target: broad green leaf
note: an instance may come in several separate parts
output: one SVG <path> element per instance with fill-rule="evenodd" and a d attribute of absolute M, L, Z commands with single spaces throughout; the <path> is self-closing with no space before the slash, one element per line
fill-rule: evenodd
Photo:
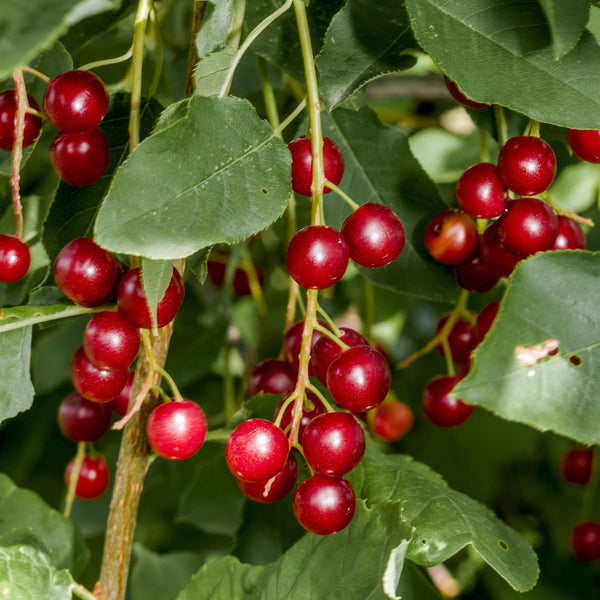
<path fill-rule="evenodd" d="M 2 365 L 2 377 L 0 381 L 0 422 L 13 417 L 19 413 L 30 408 L 34 395 L 34 391 L 29 370 L 32 331 L 31 326 L 3 332 L 0 335 L 0 361 Z"/>
<path fill-rule="evenodd" d="M 432 566 L 444 562 L 466 546 L 470 544 L 480 557 L 514 588 L 523 592 L 534 586 L 538 576 L 538 568 L 535 554 L 524 538 L 497 518 L 487 507 L 448 487 L 440 477 L 422 465 L 403 455 L 385 455 L 370 449 L 350 478 L 358 494 L 368 499 L 369 505 L 388 504 L 392 502 L 402 502 L 402 517 L 416 530 L 408 546 L 407 558 L 423 566 Z"/>
<path fill-rule="evenodd" d="M 49 48 L 72 26 L 82 20 L 120 6 L 120 0 L 35 0 L 24 2 L 14 0 L 3 4 L 0 20 L 2 32 L 0 39 L 0 80 L 9 76 L 14 69 L 32 61 L 37 54 Z"/>
<path fill-rule="evenodd" d="M 52 565 L 45 554 L 34 547 L 22 544 L 4 547 L 0 547 L 0 596 L 16 600 L 71 600 L 73 580 L 69 572 L 65 570 L 57 571 Z"/>
<path fill-rule="evenodd" d="M 7 308 L 0 311 L 0 334 L 4 335 L 12 331 L 29 328 L 34 325 L 47 322 L 95 312 L 101 309 L 92 309 L 75 305 L 70 303 L 41 306 L 24 305 Z"/>
<path fill-rule="evenodd" d="M 98 214 L 95 229 L 98 243 L 113 251 L 159 259 L 183 258 L 204 247 L 218 243 L 235 243 L 261 231 L 278 218 L 285 210 L 290 190 L 290 156 L 286 146 L 257 115 L 253 107 L 246 101 L 231 97 L 220 99 L 195 96 L 190 100 L 188 116 L 144 140 L 129 157 L 116 174 Z"/>
<path fill-rule="evenodd" d="M 399 502 L 367 510 L 360 501 L 351 524 L 339 533 L 328 536 L 305 535 L 278 560 L 266 566 L 253 566 L 240 563 L 237 558 L 229 556 L 205 565 L 176 600 L 232 600 L 279 600 L 283 598 L 327 598 L 333 600 L 356 598 L 367 600 L 385 600 L 396 597 L 395 590 L 402 573 L 407 544 L 412 534 L 411 527 L 401 518 Z"/>
<path fill-rule="evenodd" d="M 0 513 L 11 517 L 0 520 L 0 535 L 23 531 L 32 532 L 40 539 L 48 550 L 48 556 L 52 565 L 57 569 L 69 569 L 75 576 L 80 572 L 87 562 L 89 554 L 80 535 L 71 521 L 49 506 L 35 493 L 27 489 L 19 488 L 4 474 L 0 474 Z"/>
<path fill-rule="evenodd" d="M 141 262 L 141 278 L 144 291 L 150 312 L 153 324 L 156 324 L 157 305 L 163 297 L 168 287 L 173 275 L 173 265 L 172 261 L 160 261 L 149 259 L 142 257 Z"/>
<path fill-rule="evenodd" d="M 465 401 L 485 407 L 503 418 L 524 423 L 542 431 L 550 430 L 588 445 L 600 442 L 600 408 L 595 391 L 599 378 L 595 363 L 600 353 L 600 316 L 596 296 L 596 286 L 600 272 L 599 254 L 583 251 L 563 251 L 542 253 L 523 261 L 511 276 L 509 287 L 502 301 L 501 309 L 489 333 L 474 354 L 473 368 L 453 392 Z M 542 350 L 542 343 L 550 344 L 549 340 L 557 340 L 558 352 L 536 361 L 536 351 Z"/>
<path fill-rule="evenodd" d="M 202 21 L 202 24 L 195 41 L 198 57 L 202 58 L 223 48 L 227 41 L 235 10 L 235 0 L 209 0 L 206 6 Z"/>
<path fill-rule="evenodd" d="M 590 0 L 570 0 L 567 4 L 558 0 L 538 0 L 549 24 L 552 35 L 555 59 L 559 59 L 573 48 L 581 36 L 588 20 L 590 4 Z"/>
<path fill-rule="evenodd" d="M 395 0 L 385 0 L 375 3 L 365 0 L 352 0 L 333 17 L 324 40 L 322 48 L 317 60 L 317 65 L 320 75 L 320 94 L 331 110 L 371 80 L 388 73 L 406 70 L 416 63 L 416 58 L 402 52 L 416 46 L 404 4 Z"/>
<path fill-rule="evenodd" d="M 574 128 L 596 128 L 600 102 L 598 79 L 589 75 L 600 60 L 600 48 L 592 35 L 585 31 L 573 49 L 559 60 L 555 59 L 547 23 L 537 1 L 528 0 L 514 4 L 499 0 L 405 0 L 416 37 L 421 46 L 447 75 L 458 83 L 462 91 L 473 100 L 500 104 L 525 114 L 539 121 Z"/>
<path fill-rule="evenodd" d="M 582 161 L 568 166 L 561 170 L 552 185 L 549 194 L 554 202 L 562 208 L 576 213 L 580 213 L 591 208 L 597 202 L 598 196 L 598 188 L 600 184 L 600 171 L 596 165 Z"/>
<path fill-rule="evenodd" d="M 220 51 L 210 54 L 199 61 L 194 71 L 195 93 L 202 96 L 219 96 L 222 92 L 226 83 L 230 69 L 236 57 L 236 53 L 230 48 L 226 48 Z"/>
<path fill-rule="evenodd" d="M 437 301 L 452 302 L 457 295 L 457 288 L 452 270 L 438 264 L 428 255 L 423 242 L 425 228 L 430 219 L 447 207 L 435 186 L 411 152 L 405 135 L 394 128 L 381 124 L 370 109 L 364 108 L 357 112 L 339 108 L 330 115 L 323 114 L 324 133 L 339 145 L 345 159 L 345 171 L 341 186 L 358 204 L 373 202 L 383 203 L 393 210 L 401 220 L 406 231 L 406 244 L 401 256 L 390 265 L 377 269 L 361 269 L 362 273 L 373 282 L 398 291 Z M 327 223 L 335 227 L 341 227 L 343 220 L 350 212 L 344 201 L 332 192 L 325 197 Z"/>

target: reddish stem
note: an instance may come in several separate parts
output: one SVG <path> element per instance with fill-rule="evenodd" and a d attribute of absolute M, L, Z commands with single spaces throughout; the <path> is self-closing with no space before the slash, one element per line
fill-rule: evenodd
<path fill-rule="evenodd" d="M 25 115 L 28 107 L 27 94 L 23 76 L 23 72 L 19 69 L 13 70 L 13 80 L 15 85 L 17 105 L 12 153 L 12 164 L 10 181 L 11 185 L 13 205 L 17 224 L 16 231 L 16 236 L 21 239 L 23 232 L 23 218 L 20 191 L 20 168 L 23 152 L 23 143 L 25 119 Z"/>

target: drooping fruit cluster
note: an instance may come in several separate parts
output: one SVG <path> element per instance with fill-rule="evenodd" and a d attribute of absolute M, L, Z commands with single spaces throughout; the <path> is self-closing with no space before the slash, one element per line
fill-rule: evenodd
<path fill-rule="evenodd" d="M 109 158 L 109 146 L 106 137 L 98 127 L 107 112 L 108 106 L 108 95 L 102 81 L 95 75 L 87 71 L 73 70 L 61 74 L 50 81 L 44 99 L 44 110 L 47 117 L 60 131 L 52 143 L 50 150 L 51 160 L 55 170 L 62 180 L 74 186 L 82 186 L 89 185 L 99 179 L 105 172 Z"/>

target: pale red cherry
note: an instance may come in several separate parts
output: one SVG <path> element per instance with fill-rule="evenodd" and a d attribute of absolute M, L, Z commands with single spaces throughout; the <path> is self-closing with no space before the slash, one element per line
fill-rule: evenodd
<path fill-rule="evenodd" d="M 238 485 L 243 493 L 249 498 L 261 503 L 272 503 L 280 500 L 286 496 L 292 489 L 296 483 L 298 470 L 297 461 L 293 453 L 291 451 L 283 468 L 271 478 L 263 481 L 251 482 L 237 479 Z"/>

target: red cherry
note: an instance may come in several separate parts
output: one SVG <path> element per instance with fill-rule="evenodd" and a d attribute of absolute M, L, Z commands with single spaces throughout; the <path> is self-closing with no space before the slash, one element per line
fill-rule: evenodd
<path fill-rule="evenodd" d="M 199 405 L 187 399 L 176 401 L 172 399 L 170 402 L 165 402 L 158 405 L 151 411 L 146 424 L 146 431 L 149 443 L 154 452 L 160 456 L 169 460 L 182 460 L 193 456 L 203 445 L 207 431 L 207 421 L 203 411 Z"/>
<path fill-rule="evenodd" d="M 0 234 L 0 282 L 9 283 L 18 281 L 25 277 L 29 271 L 31 263 L 31 254 L 29 246 L 18 237 L 6 234 Z"/>
<path fill-rule="evenodd" d="M 588 483 L 591 476 L 593 464 L 593 450 L 586 448 L 572 448 L 563 455 L 560 465 L 562 475 L 567 482 L 583 485 Z"/>
<path fill-rule="evenodd" d="M 244 494 L 249 498 L 258 502 L 265 503 L 273 503 L 285 497 L 292 489 L 296 483 L 298 467 L 294 454 L 290 452 L 287 460 L 283 468 L 271 478 L 267 480 L 254 482 L 250 482 L 237 479 L 237 483 Z"/>
<path fill-rule="evenodd" d="M 600 559 L 600 523 L 592 521 L 577 524 L 571 531 L 571 547 L 574 554 L 579 560 L 586 562 L 591 562 Z"/>
<path fill-rule="evenodd" d="M 498 175 L 496 166 L 490 163 L 482 162 L 471 166 L 459 178 L 456 188 L 456 195 L 460 208 L 472 217 L 487 219 L 497 217 L 503 212 L 505 204 L 504 191 L 504 186 Z"/>
<path fill-rule="evenodd" d="M 286 254 L 286 263 L 291 276 L 301 286 L 310 289 L 325 289 L 337 283 L 345 273 L 349 259 L 349 251 L 347 243 L 341 233 L 332 227 L 321 225 L 310 225 L 298 231 L 292 238 L 289 243 Z"/>
<path fill-rule="evenodd" d="M 128 379 L 126 384 L 119 394 L 106 405 L 119 416 L 124 416 L 128 413 L 132 389 L 135 376 L 135 371 L 129 371 Z"/>
<path fill-rule="evenodd" d="M 329 535 L 342 530 L 350 523 L 355 512 L 356 498 L 351 484 L 343 478 L 336 478 L 315 474 L 301 483 L 296 490 L 293 503 L 294 513 L 299 523 L 307 530 L 318 535 Z"/>
<path fill-rule="evenodd" d="M 304 196 L 311 196 L 313 171 L 312 173 L 312 140 L 302 136 L 291 141 L 288 145 L 292 158 L 292 189 L 297 193 Z M 323 161 L 325 178 L 335 185 L 339 184 L 343 176 L 344 170 L 344 162 L 343 157 L 337 145 L 329 138 L 323 136 Z M 328 193 L 332 190 L 324 186 L 323 193 Z"/>
<path fill-rule="evenodd" d="M 455 273 L 457 282 L 460 287 L 469 291 L 484 293 L 492 290 L 499 280 L 499 277 L 494 268 L 484 259 L 481 246 L 481 238 L 480 245 L 477 251 L 467 261 L 456 266 Z"/>
<path fill-rule="evenodd" d="M 469 365 L 471 352 L 474 350 L 478 342 L 475 331 L 475 324 L 465 319 L 458 318 L 452 327 L 448 335 L 448 342 L 453 362 L 460 365 Z M 440 332 L 447 321 L 450 315 L 446 314 L 441 318 L 436 326 L 435 331 L 436 335 Z M 441 355 L 444 356 L 444 351 L 443 347 L 440 343 L 437 348 Z"/>
<path fill-rule="evenodd" d="M 346 218 L 342 226 L 341 232 L 349 248 L 350 258 L 359 265 L 369 268 L 376 268 L 384 266 L 392 262 L 400 256 L 405 244 L 405 230 L 399 218 L 385 205 L 371 202 L 361 206 Z"/>
<path fill-rule="evenodd" d="M 120 312 L 138 328 L 152 329 L 152 319 L 141 281 L 140 268 L 132 268 L 120 280 L 117 291 L 117 302 Z M 183 301 L 184 295 L 184 287 L 179 273 L 174 267 L 172 277 L 163 297 L 158 303 L 156 319 L 158 328 L 164 327 L 173 320 Z"/>
<path fill-rule="evenodd" d="M 227 265 L 227 255 L 220 252 L 215 255 L 215 260 L 207 260 L 207 274 L 208 278 L 216 287 L 220 287 L 224 282 Z M 234 273 L 232 284 L 236 296 L 242 297 L 251 295 L 251 291 L 248 272 L 245 268 L 237 267 Z M 256 275 L 259 286 L 263 287 L 265 276 L 261 268 L 257 265 L 252 265 Z"/>
<path fill-rule="evenodd" d="M 431 380 L 425 388 L 423 396 L 423 410 L 425 415 L 436 425 L 440 427 L 452 427 L 457 426 L 465 422 L 471 415 L 475 407 L 467 404 L 461 400 L 450 395 L 452 390 L 455 386 L 463 377 L 457 375 L 455 376 L 439 376 Z"/>
<path fill-rule="evenodd" d="M 17 105 L 17 99 L 15 90 L 10 89 L 0 93 L 0 148 L 5 150 L 12 151 L 15 137 Z M 22 148 L 30 146 L 39 135 L 42 125 L 42 121 L 40 117 L 26 112 L 24 123 Z M 39 106 L 32 96 L 27 95 L 27 99 L 29 107 L 39 111 Z"/>
<path fill-rule="evenodd" d="M 64 399 L 59 407 L 58 416 L 59 427 L 65 436 L 74 441 L 81 442 L 94 442 L 101 438 L 109 429 L 111 421 L 111 411 L 107 404 L 101 404 L 89 401 L 74 391 Z"/>
<path fill-rule="evenodd" d="M 500 305 L 500 301 L 494 301 L 485 306 L 480 312 L 476 318 L 475 329 L 478 342 L 480 344 L 491 327 L 498 313 Z"/>
<path fill-rule="evenodd" d="M 302 339 L 302 335 L 304 327 L 304 321 L 298 321 L 286 330 L 283 340 L 282 347 L 283 355 L 286 361 L 292 365 L 295 374 L 297 373 L 299 365 L 299 354 L 301 349 Z M 313 329 L 311 340 L 311 356 L 318 341 L 324 334 L 316 329 Z M 312 364 L 309 364 L 309 374 L 313 375 Z M 328 325 L 323 321 L 319 321 L 319 324 L 324 327 Z"/>
<path fill-rule="evenodd" d="M 54 265 L 54 275 L 57 285 L 63 294 L 72 301 L 80 305 L 90 307 L 102 304 L 105 298 L 110 296 L 117 280 L 120 270 L 119 262 L 111 253 L 99 246 L 89 238 L 77 238 L 66 245 L 57 255 Z"/>
<path fill-rule="evenodd" d="M 97 498 L 103 494 L 108 487 L 109 479 L 109 472 L 107 462 L 102 454 L 96 453 L 95 459 L 88 455 L 84 457 L 80 470 L 75 490 L 75 495 L 79 498 L 89 500 Z M 68 464 L 65 471 L 65 482 L 68 488 L 74 468 L 75 458 L 73 458 Z"/>
<path fill-rule="evenodd" d="M 402 438 L 412 427 L 414 420 L 413 413 L 409 406 L 402 402 L 397 400 L 386 400 L 375 408 L 369 420 L 373 432 L 377 437 L 386 441 L 393 442 Z"/>
<path fill-rule="evenodd" d="M 115 370 L 109 370 L 99 369 L 93 365 L 85 354 L 83 347 L 80 347 L 75 353 L 71 361 L 71 376 L 74 386 L 80 394 L 89 400 L 101 403 L 108 402 L 118 396 L 121 391 L 125 386 L 129 377 L 129 373 L 128 369 Z"/>
<path fill-rule="evenodd" d="M 456 83 L 448 77 L 444 75 L 444 81 L 449 92 L 452 97 L 457 101 L 463 105 L 469 108 L 476 109 L 480 109 L 485 108 L 491 105 L 487 103 L 482 103 L 474 101 L 465 96 L 459 89 Z"/>
<path fill-rule="evenodd" d="M 500 150 L 497 169 L 499 177 L 507 188 L 522 196 L 531 196 L 539 194 L 545 191 L 553 181 L 556 171 L 556 159 L 551 147 L 542 139 L 531 136 L 519 136 L 508 139 Z"/>
<path fill-rule="evenodd" d="M 302 443 L 302 438 L 305 427 L 311 420 L 318 416 L 327 412 L 327 410 L 316 394 L 310 391 L 305 391 L 306 399 L 303 404 L 298 433 L 298 440 Z M 294 403 L 291 402 L 286 405 L 284 412 L 279 421 L 279 425 L 282 430 L 287 431 L 293 420 L 293 411 Z M 274 412 L 274 420 L 278 419 L 279 415 L 289 396 L 287 396 L 279 402 Z M 309 402 L 311 406 L 307 406 Z"/>
<path fill-rule="evenodd" d="M 98 126 L 107 112 L 109 101 L 108 94 L 101 79 L 89 71 L 73 70 L 63 73 L 50 81 L 44 99 L 44 110 L 48 119 L 60 130 L 71 132 L 79 132 L 92 130 Z"/>
<path fill-rule="evenodd" d="M 291 393 L 294 389 L 296 384 L 296 373 L 291 364 L 285 361 L 277 359 L 268 359 L 258 364 L 250 374 L 248 381 L 248 394 L 251 398 L 259 393 L 279 395 Z"/>
<path fill-rule="evenodd" d="M 284 431 L 266 419 L 254 418 L 243 422 L 235 428 L 228 440 L 226 447 L 226 459 L 229 469 L 237 479 L 254 482 L 266 480 L 277 474 L 284 466 L 287 460 L 289 452 L 289 443 Z"/>
<path fill-rule="evenodd" d="M 564 250 L 585 249 L 586 245 L 586 241 L 584 233 L 578 222 L 568 217 L 559 214 L 558 219 L 559 227 L 557 236 L 551 250 Z"/>
<path fill-rule="evenodd" d="M 429 223 L 425 231 L 424 242 L 426 248 L 433 258 L 442 264 L 455 266 L 466 261 L 476 252 L 479 242 L 479 236 L 476 223 L 470 216 L 463 212 L 455 209 L 449 209 L 435 216 Z"/>
<path fill-rule="evenodd" d="M 108 165 L 110 149 L 107 139 L 99 129 L 93 129 L 88 131 L 78 132 L 63 132 L 58 134 L 52 143 L 50 149 L 50 155 L 52 164 L 59 177 L 68 184 L 75 186 L 87 186 L 98 180 L 104 173 Z"/>
<path fill-rule="evenodd" d="M 494 220 L 487 228 L 481 237 L 480 252 L 482 259 L 498 277 L 509 277 L 517 264 L 521 259 L 506 248 L 500 238 L 498 230 L 499 222 Z"/>
<path fill-rule="evenodd" d="M 574 154 L 579 158 L 584 161 L 592 163 L 600 163 L 600 130 L 596 129 L 590 130 L 581 130 L 567 129 L 567 137 L 568 143 Z"/>
<path fill-rule="evenodd" d="M 339 406 L 353 412 L 363 412 L 375 407 L 383 401 L 389 392 L 391 381 L 391 372 L 387 361 L 382 353 L 370 346 L 360 345 L 347 349 L 333 359 L 327 372 L 327 386 L 332 397 Z"/>

